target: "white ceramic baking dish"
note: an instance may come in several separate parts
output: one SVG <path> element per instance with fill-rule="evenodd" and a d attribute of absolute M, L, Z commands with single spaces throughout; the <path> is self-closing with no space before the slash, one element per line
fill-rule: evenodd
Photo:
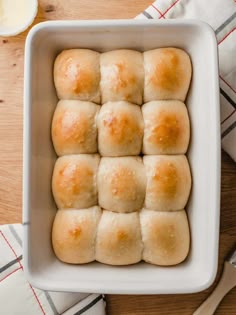
<path fill-rule="evenodd" d="M 24 127 L 24 165 L 23 198 L 24 250 L 24 267 L 27 278 L 34 286 L 48 290 L 135 294 L 187 293 L 200 291 L 210 286 L 216 275 L 218 259 L 220 189 L 220 142 L 218 64 L 216 39 L 213 31 L 206 23 L 191 20 L 179 21 L 115 20 L 111 21 L 65 21 L 45 22 L 33 27 L 27 38 L 25 53 Z M 187 103 L 191 121 L 191 143 L 188 153 L 193 179 L 193 188 L 187 208 L 191 229 L 191 250 L 187 260 L 178 266 L 170 267 L 160 267 L 144 263 L 122 267 L 114 267 L 95 262 L 83 265 L 71 265 L 62 263 L 55 257 L 51 245 L 51 227 L 56 210 L 51 193 L 51 178 L 53 166 L 56 158 L 50 138 L 50 128 L 52 116 L 57 102 L 52 75 L 54 59 L 61 50 L 69 48 L 90 48 L 101 52 L 121 48 L 136 49 L 142 51 L 169 46 L 182 48 L 190 54 L 193 66 L 193 75 Z"/>

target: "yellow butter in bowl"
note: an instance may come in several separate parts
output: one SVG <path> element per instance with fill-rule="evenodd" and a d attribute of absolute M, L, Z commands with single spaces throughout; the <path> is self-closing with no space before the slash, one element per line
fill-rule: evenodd
<path fill-rule="evenodd" d="M 18 34 L 26 30 L 32 23 L 37 13 L 38 7 L 38 0 L 0 0 L 0 36 L 13 36 Z"/>

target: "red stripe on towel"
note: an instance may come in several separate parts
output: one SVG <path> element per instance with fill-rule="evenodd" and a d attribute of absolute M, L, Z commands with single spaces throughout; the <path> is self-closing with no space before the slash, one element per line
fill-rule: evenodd
<path fill-rule="evenodd" d="M 230 34 L 236 30 L 236 28 L 233 28 L 230 32 L 225 35 L 218 43 L 218 45 L 222 43 Z"/>
<path fill-rule="evenodd" d="M 11 275 L 17 271 L 21 269 L 22 270 L 21 266 L 20 268 L 19 266 L 18 268 L 12 271 L 0 280 L 0 282 L 1 282 Z"/>
<path fill-rule="evenodd" d="M 17 256 L 15 251 L 8 240 L 7 239 L 6 237 L 0 229 L 0 232 L 2 236 L 10 248 L 17 260 L 21 267 L 22 268 L 23 268 L 20 261 Z"/>
<path fill-rule="evenodd" d="M 180 0 L 177 0 L 168 8 L 167 9 L 163 14 L 164 19 L 166 14 L 166 13 L 177 4 Z"/>
<path fill-rule="evenodd" d="M 0 232 L 2 236 L 12 251 L 16 258 L 20 266 L 20 267 L 11 273 L 7 275 L 9 276 L 16 271 L 20 269 L 24 270 L 23 269 L 23 267 L 20 261 L 17 256 L 15 251 L 6 237 L 2 231 L 0 229 Z M 41 310 L 44 315 L 46 315 L 46 314 L 42 306 L 42 305 L 39 300 L 34 289 L 33 288 L 29 282 L 29 285 L 33 293 L 33 295 L 34 295 Z M 4 279 L 7 277 L 3 278 Z"/>
<path fill-rule="evenodd" d="M 165 20 L 165 17 L 161 11 L 155 6 L 152 4 L 151 5 L 160 15 L 159 19 L 163 17 Z"/>
<path fill-rule="evenodd" d="M 41 310 L 44 315 L 46 315 L 46 314 L 42 306 L 42 305 L 39 300 L 37 295 L 36 294 L 36 293 L 34 289 L 29 282 L 29 285 L 36 299 Z"/>

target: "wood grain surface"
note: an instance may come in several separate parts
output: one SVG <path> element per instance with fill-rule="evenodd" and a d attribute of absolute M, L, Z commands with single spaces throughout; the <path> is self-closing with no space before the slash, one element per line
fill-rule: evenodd
<path fill-rule="evenodd" d="M 21 222 L 22 212 L 22 150 L 23 110 L 23 85 L 24 43 L 28 31 L 17 36 L 6 38 L 0 37 L 0 224 Z M 107 309 L 109 315 L 136 315 L 141 314 L 150 315 L 155 314 L 168 315 L 191 314 L 213 289 L 221 274 L 224 258 L 236 240 L 236 165 L 227 154 L 222 152 L 222 175 L 221 208 L 220 249 L 218 274 L 215 282 L 209 289 L 197 294 L 145 296 L 123 295 L 107 295 Z M 149 5 L 153 1 L 147 0 L 67 0 L 40 0 L 39 5 L 39 11 L 34 24 L 45 20 L 64 19 L 98 19 L 121 18 L 133 18 Z M 236 314 L 236 287 L 225 298 L 215 314 L 230 315 Z"/>

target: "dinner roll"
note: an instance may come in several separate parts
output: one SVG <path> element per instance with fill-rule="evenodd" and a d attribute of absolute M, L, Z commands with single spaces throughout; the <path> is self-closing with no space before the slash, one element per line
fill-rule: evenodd
<path fill-rule="evenodd" d="M 89 153 L 93 153 L 97 152 L 97 131 L 95 119 L 99 109 L 100 109 L 100 106 L 93 103 L 75 100 L 60 100 L 55 110 L 52 122 L 52 127 L 51 131 L 54 148 L 58 156 L 70 154 Z"/>
<path fill-rule="evenodd" d="M 143 160 L 145 167 L 147 179 L 146 193 L 145 200 L 145 207 L 153 210 L 164 211 L 180 210 L 185 207 L 190 193 L 191 185 L 191 177 L 190 170 L 187 158 L 183 155 L 169 156 L 144 156 Z"/>
<path fill-rule="evenodd" d="M 142 110 L 144 122 L 143 154 L 185 154 L 188 148 L 189 141 L 190 137 L 190 126 L 188 114 L 185 104 L 179 101 L 152 101 L 142 106 Z"/>
<path fill-rule="evenodd" d="M 190 58 L 186 52 L 180 49 L 174 48 L 160 48 L 144 52 L 144 69 L 145 73 L 144 90 L 144 102 L 148 102 L 154 100 L 177 100 L 184 101 L 186 97 L 190 83 L 192 70 Z"/>
<path fill-rule="evenodd" d="M 97 171 L 100 157 L 97 155 L 83 155 L 68 155 L 58 158 L 55 164 L 52 179 L 52 190 L 55 201 L 59 209 L 76 208 L 78 209 L 91 207 L 97 204 Z"/>
<path fill-rule="evenodd" d="M 95 244 L 97 228 L 98 224 L 101 214 L 101 209 L 97 206 L 87 209 L 75 210 L 77 209 L 58 210 L 53 224 L 52 233 L 52 243 L 54 251 L 57 257 L 62 261 L 68 263 L 78 264 L 87 263 L 95 260 Z"/>
<path fill-rule="evenodd" d="M 119 50 L 111 51 L 103 53 L 100 57 L 101 79 L 101 84 L 100 82 L 101 90 L 102 104 L 103 104 L 109 101 L 118 101 L 122 100 L 141 105 L 142 101 L 144 78 L 143 61 L 143 57 L 141 53 L 136 51 L 122 49 L 124 50 Z"/>
<path fill-rule="evenodd" d="M 98 145 L 99 151 L 102 156 L 116 156 L 139 155 L 141 151 L 143 134 L 143 120 L 141 111 L 140 106 L 129 103 L 124 101 L 118 102 L 109 102 L 103 105 L 98 115 L 97 123 L 98 127 Z"/>
<path fill-rule="evenodd" d="M 143 253 L 143 260 L 153 264 L 165 266 L 175 265 L 183 261 L 188 254 L 190 245 L 190 236 L 188 220 L 184 210 L 173 212 L 161 212 L 144 209 L 140 213 L 140 218 L 143 246 L 144 246 Z"/>
<path fill-rule="evenodd" d="M 145 196 L 146 182 L 145 170 L 142 161 L 141 157 L 120 157 L 114 158 L 102 157 L 100 163 L 98 173 L 98 193 L 99 205 L 105 209 L 117 212 L 130 212 L 138 210 L 142 208 Z"/>
<path fill-rule="evenodd" d="M 136 263 L 141 260 L 142 250 L 142 246 L 139 216 L 137 212 L 131 213 L 117 213 L 110 211 L 106 211 L 104 210 L 101 217 L 98 227 L 96 245 L 96 260 L 103 263 L 113 265 L 127 265 Z"/>
<path fill-rule="evenodd" d="M 100 54 L 94 51 L 86 49 L 69 49 L 61 52 L 57 57 L 55 61 L 54 68 L 54 81 L 57 93 L 59 99 L 69 99 L 73 100 L 75 99 L 85 101 L 91 101 L 96 103 L 100 103 L 100 91 L 99 87 L 100 79 Z"/>

